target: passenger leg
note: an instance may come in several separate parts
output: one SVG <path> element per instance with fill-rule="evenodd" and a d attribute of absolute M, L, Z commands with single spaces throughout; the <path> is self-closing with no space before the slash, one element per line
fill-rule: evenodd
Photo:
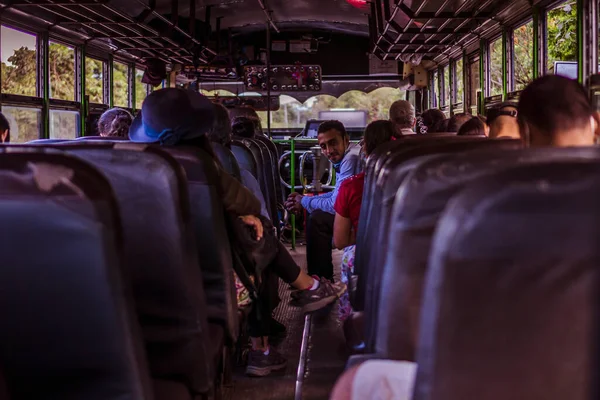
<path fill-rule="evenodd" d="M 333 227 L 335 216 L 326 212 L 320 210 L 316 210 L 309 214 L 308 218 L 306 231 L 308 274 L 313 275 L 321 276 L 333 282 L 332 244 L 333 236 Z"/>

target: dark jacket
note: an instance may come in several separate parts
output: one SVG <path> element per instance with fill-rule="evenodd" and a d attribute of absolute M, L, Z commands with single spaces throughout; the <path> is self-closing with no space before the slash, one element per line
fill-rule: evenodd
<path fill-rule="evenodd" d="M 219 174 L 220 192 L 225 209 L 229 213 L 239 216 L 252 215 L 259 216 L 261 212 L 261 203 L 252 193 L 237 180 L 226 172 L 220 167 L 218 167 Z"/>

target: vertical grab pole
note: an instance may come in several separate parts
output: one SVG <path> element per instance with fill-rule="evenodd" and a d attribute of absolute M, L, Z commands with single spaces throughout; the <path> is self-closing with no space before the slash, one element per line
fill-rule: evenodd
<path fill-rule="evenodd" d="M 268 20 L 266 23 L 266 42 L 267 52 L 267 70 L 266 74 L 267 88 L 267 128 L 269 139 L 272 139 L 271 130 L 271 86 L 270 82 L 271 56 L 271 28 Z"/>
<path fill-rule="evenodd" d="M 292 189 L 291 189 L 293 193 L 295 190 L 295 139 L 296 138 L 292 137 L 290 143 L 291 156 L 290 161 L 291 178 L 290 181 Z M 295 214 L 292 213 L 291 216 L 292 238 L 292 249 L 296 249 L 296 221 Z"/>

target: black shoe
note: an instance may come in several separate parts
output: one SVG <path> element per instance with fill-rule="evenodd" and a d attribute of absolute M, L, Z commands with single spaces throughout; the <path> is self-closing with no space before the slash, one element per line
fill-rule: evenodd
<path fill-rule="evenodd" d="M 271 346 L 269 351 L 269 355 L 265 355 L 261 350 L 254 350 L 249 352 L 248 359 L 248 364 L 246 370 L 246 374 L 250 376 L 261 377 L 268 376 L 271 372 L 283 369 L 287 366 L 287 360 Z"/>
<path fill-rule="evenodd" d="M 318 288 L 314 290 L 306 290 L 300 291 L 298 297 L 293 300 L 294 304 L 295 305 L 303 308 L 303 313 L 308 313 L 316 311 L 323 308 L 332 303 L 346 291 L 346 285 L 342 283 L 333 284 L 327 280 L 321 280 Z"/>

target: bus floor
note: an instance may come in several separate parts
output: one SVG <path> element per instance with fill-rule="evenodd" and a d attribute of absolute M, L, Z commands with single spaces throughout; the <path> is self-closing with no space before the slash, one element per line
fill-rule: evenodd
<path fill-rule="evenodd" d="M 307 400 L 328 399 L 336 380 L 343 371 L 348 356 L 338 311 L 338 302 L 306 318 L 298 308 L 289 305 L 290 293 L 289 285 L 280 281 L 279 292 L 281 301 L 273 316 L 287 327 L 287 334 L 284 339 L 273 345 L 289 360 L 286 369 L 263 378 L 252 378 L 244 375 L 245 366 L 236 367 L 232 385 L 224 389 L 224 400 L 246 399 L 251 400 Z M 297 264 L 306 269 L 306 247 L 298 245 L 295 251 L 288 247 Z M 339 270 L 342 252 L 333 251 L 333 259 L 336 270 L 336 282 L 339 278 Z M 309 332 L 305 345 L 304 363 L 300 363 L 304 332 L 308 328 Z M 299 365 L 304 367 L 299 374 Z"/>

